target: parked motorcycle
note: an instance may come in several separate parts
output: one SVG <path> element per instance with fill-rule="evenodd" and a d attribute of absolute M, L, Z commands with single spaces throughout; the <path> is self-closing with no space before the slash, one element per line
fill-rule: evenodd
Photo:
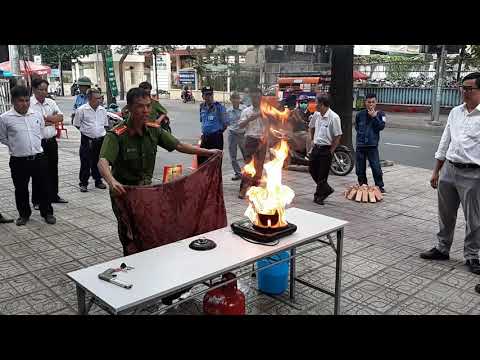
<path fill-rule="evenodd" d="M 281 129 L 273 129 L 271 130 L 273 137 L 272 142 L 278 141 L 278 139 L 286 139 L 289 146 L 289 154 L 284 163 L 284 167 L 288 167 L 288 165 L 297 165 L 308 166 L 309 162 L 308 155 L 306 151 L 306 143 L 308 132 L 306 131 L 289 131 Z M 340 176 L 346 176 L 353 170 L 354 164 L 353 154 L 347 146 L 342 145 L 338 145 L 333 155 L 332 163 L 330 169 L 333 174 Z"/>
<path fill-rule="evenodd" d="M 183 90 L 181 96 L 182 99 L 184 103 L 191 102 L 195 103 L 195 99 L 193 95 L 191 90 Z"/>
<path fill-rule="evenodd" d="M 119 124 L 123 119 L 122 114 L 117 104 L 113 103 L 107 107 L 107 115 L 109 124 L 108 127 L 110 129 Z"/>

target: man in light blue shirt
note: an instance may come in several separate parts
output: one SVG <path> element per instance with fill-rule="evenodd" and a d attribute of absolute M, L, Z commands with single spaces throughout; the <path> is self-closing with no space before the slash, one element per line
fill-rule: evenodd
<path fill-rule="evenodd" d="M 237 149 L 239 146 L 244 159 L 245 141 L 245 130 L 240 128 L 239 125 L 240 116 L 242 111 L 245 107 L 240 105 L 241 100 L 240 96 L 237 92 L 233 92 L 230 97 L 232 107 L 227 110 L 228 132 L 229 153 L 233 169 L 235 173 L 234 177 L 232 177 L 233 182 L 241 179 L 241 170 L 237 158 Z"/>
<path fill-rule="evenodd" d="M 73 120 L 77 109 L 88 102 L 88 98 L 86 94 L 88 89 L 90 89 L 92 84 L 91 80 L 87 77 L 80 77 L 77 83 L 79 87 L 80 94 L 76 96 L 75 101 L 73 108 L 74 111 L 71 116 L 72 118 L 72 123 L 73 125 Z"/>

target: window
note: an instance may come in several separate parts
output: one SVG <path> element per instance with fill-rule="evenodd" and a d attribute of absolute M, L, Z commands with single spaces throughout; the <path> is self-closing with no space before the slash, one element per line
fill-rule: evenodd
<path fill-rule="evenodd" d="M 305 52 L 305 45 L 295 45 L 295 52 Z"/>
<path fill-rule="evenodd" d="M 311 53 L 315 52 L 313 50 L 313 45 L 306 45 L 306 51 L 307 53 Z"/>

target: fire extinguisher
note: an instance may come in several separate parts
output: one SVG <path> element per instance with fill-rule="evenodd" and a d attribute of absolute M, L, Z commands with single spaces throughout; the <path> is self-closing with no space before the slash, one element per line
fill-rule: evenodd
<path fill-rule="evenodd" d="M 203 300 L 203 310 L 205 314 L 214 315 L 245 315 L 245 295 L 237 287 L 237 281 L 232 281 L 232 282 L 211 290 L 206 293 Z M 223 274 L 221 281 L 213 285 L 215 286 L 223 282 L 231 280 L 236 278 L 234 274 L 229 272 L 230 273 Z"/>

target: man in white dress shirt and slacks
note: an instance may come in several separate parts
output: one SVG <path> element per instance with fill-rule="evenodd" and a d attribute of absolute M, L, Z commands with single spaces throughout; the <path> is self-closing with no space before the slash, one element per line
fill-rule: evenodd
<path fill-rule="evenodd" d="M 422 258 L 432 260 L 448 260 L 455 230 L 458 208 L 461 203 L 466 223 L 464 245 L 464 258 L 471 273 L 480 274 L 479 252 L 480 248 L 480 72 L 475 72 L 464 77 L 461 88 L 464 104 L 453 108 L 450 113 L 437 151 L 435 155 L 436 161 L 431 180 L 431 186 L 438 190 L 439 232 L 437 234 L 438 242 L 437 246 L 426 252 L 419 254 Z"/>

